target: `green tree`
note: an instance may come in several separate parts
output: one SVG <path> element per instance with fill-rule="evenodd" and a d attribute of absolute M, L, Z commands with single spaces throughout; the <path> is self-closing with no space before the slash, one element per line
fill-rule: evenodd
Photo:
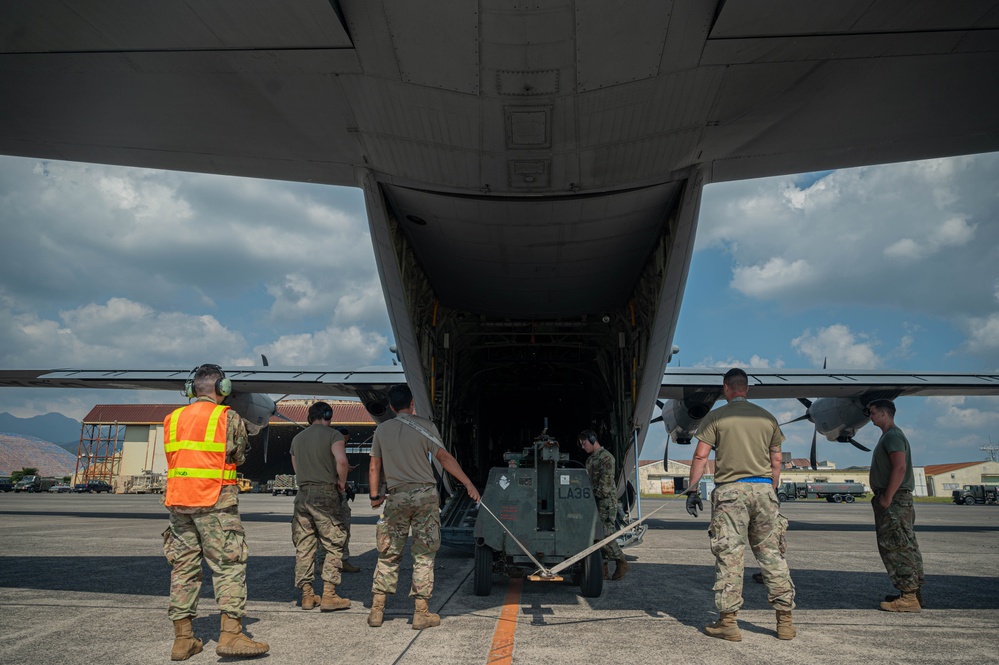
<path fill-rule="evenodd" d="M 34 475 L 38 475 L 38 469 L 33 467 L 22 467 L 21 471 L 12 471 L 10 475 L 12 484 L 15 484 L 19 481 L 25 476 Z"/>

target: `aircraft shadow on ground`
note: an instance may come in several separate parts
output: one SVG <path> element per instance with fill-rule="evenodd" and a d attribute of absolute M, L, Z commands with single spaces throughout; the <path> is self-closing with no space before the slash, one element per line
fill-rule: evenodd
<path fill-rule="evenodd" d="M 872 517 L 870 523 L 832 523 L 789 520 L 789 531 L 803 532 L 810 531 L 826 533 L 835 532 L 866 532 L 875 533 L 874 525 Z M 931 532 L 948 533 L 953 532 L 986 533 L 999 532 L 999 524 L 989 525 L 923 524 L 919 522 L 918 513 L 915 528 L 917 534 L 924 532 Z M 706 532 L 709 526 L 707 518 L 692 518 L 688 521 L 662 520 L 653 518 L 646 521 L 651 530 L 676 531 L 701 531 Z"/>
<path fill-rule="evenodd" d="M 136 556 L 83 557 L 63 556 L 4 556 L 0 558 L 0 587 L 88 593 L 146 595 L 168 597 L 170 568 L 164 557 Z M 714 609 L 712 586 L 714 582 L 713 566 L 633 563 L 627 577 L 620 582 L 606 581 L 600 598 L 583 600 L 596 608 L 618 611 L 633 611 L 652 616 L 671 615 L 683 622 L 687 616 L 693 625 Z M 798 610 L 869 610 L 877 607 L 884 594 L 892 591 L 885 572 L 831 572 L 826 570 L 792 569 Z M 999 610 L 999 578 L 929 574 L 923 590 L 930 609 Z M 295 603 L 301 595 L 294 587 L 294 556 L 252 556 L 252 549 L 246 575 L 250 601 Z M 485 597 L 472 597 L 471 582 L 463 557 L 441 556 L 437 568 L 438 584 L 436 603 L 449 603 L 452 595 L 444 578 L 464 577 L 455 593 L 465 605 L 491 607 L 504 598 L 509 578 L 494 573 L 492 593 Z M 580 603 L 579 587 L 569 584 L 523 582 L 521 604 L 524 614 L 539 614 L 542 624 L 547 608 Z M 365 605 L 369 604 L 372 574 L 377 560 L 374 550 L 350 559 L 363 568 L 360 573 L 344 574 L 336 593 Z M 765 586 L 750 579 L 756 568 L 748 566 L 744 577 L 743 610 L 769 610 Z M 404 600 L 411 581 L 412 569 L 407 547 L 401 566 L 397 597 Z M 205 567 L 201 598 L 212 598 L 211 572 Z"/>
<path fill-rule="evenodd" d="M 119 513 L 109 512 L 65 511 L 0 511 L 0 515 L 50 517 L 54 516 L 90 519 L 113 519 L 162 520 L 166 522 L 170 513 L 164 509 L 160 511 L 140 513 L 124 512 Z M 241 513 L 240 517 L 243 522 L 276 523 L 290 523 L 292 516 L 288 513 L 269 513 L 253 512 L 251 513 Z M 351 516 L 351 524 L 361 524 L 374 525 L 378 519 L 377 515 Z"/>

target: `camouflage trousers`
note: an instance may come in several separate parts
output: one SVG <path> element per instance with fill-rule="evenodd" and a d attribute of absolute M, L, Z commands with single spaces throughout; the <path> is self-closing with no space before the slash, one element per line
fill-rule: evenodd
<path fill-rule="evenodd" d="M 170 525 L 163 533 L 165 557 L 172 568 L 168 616 L 171 621 L 196 616 L 203 578 L 202 561 L 206 561 L 211 571 L 215 598 L 221 611 L 236 617 L 244 617 L 246 598 L 246 565 L 248 553 L 244 531 L 236 506 L 204 513 L 190 514 L 170 513 Z"/>
<path fill-rule="evenodd" d="M 395 491 L 387 498 L 376 526 L 376 545 L 379 555 L 372 585 L 372 593 L 394 594 L 398 583 L 399 566 L 410 531 L 413 537 L 411 552 L 413 559 L 413 578 L 409 597 L 430 600 L 434 583 L 434 560 L 441 543 L 439 497 L 433 485 L 409 491 Z"/>
<path fill-rule="evenodd" d="M 734 612 L 742 606 L 745 549 L 747 540 L 760 566 L 770 605 L 777 610 L 792 610 L 795 606 L 794 602 L 795 590 L 783 552 L 787 521 L 779 512 L 779 503 L 771 484 L 733 482 L 717 486 L 712 495 L 712 515 L 709 533 L 711 549 L 716 558 L 716 579 L 714 587 L 716 607 L 719 612 Z"/>
<path fill-rule="evenodd" d="M 597 499 L 598 512 L 600 521 L 603 527 L 604 537 L 616 532 L 619 528 L 616 526 L 617 510 L 617 503 L 613 498 Z M 615 539 L 600 549 L 604 560 L 621 560 L 624 556 L 620 546 Z"/>
<path fill-rule="evenodd" d="M 340 523 L 344 530 L 346 535 L 342 550 L 342 556 L 341 560 L 345 562 L 350 558 L 349 546 L 351 529 L 350 525 L 352 516 L 352 512 L 349 503 L 344 495 L 341 495 L 340 502 L 341 509 L 340 514 Z M 326 551 L 322 548 L 316 548 L 316 565 L 322 567 L 326 558 Z"/>
<path fill-rule="evenodd" d="M 343 553 L 342 560 L 348 560 L 350 557 L 349 545 L 350 539 L 350 526 L 352 514 L 351 508 L 345 496 L 343 496 L 341 502 L 341 507 L 340 520 L 346 535 L 342 551 Z"/>
<path fill-rule="evenodd" d="M 325 582 L 334 586 L 340 584 L 341 578 L 343 546 L 346 539 L 346 532 L 340 520 L 341 510 L 341 495 L 335 486 L 306 485 L 299 488 L 295 498 L 292 520 L 292 537 L 296 552 L 295 575 L 295 586 L 300 589 L 305 583 L 312 584 L 315 578 L 317 544 L 321 545 L 326 554 L 322 566 L 321 577 Z"/>
<path fill-rule="evenodd" d="M 883 562 L 893 585 L 901 591 L 916 591 L 924 584 L 923 562 L 914 531 L 915 515 L 911 492 L 907 490 L 897 490 L 888 508 L 882 508 L 878 502 L 882 492 L 876 491 L 872 500 L 878 548 Z"/>

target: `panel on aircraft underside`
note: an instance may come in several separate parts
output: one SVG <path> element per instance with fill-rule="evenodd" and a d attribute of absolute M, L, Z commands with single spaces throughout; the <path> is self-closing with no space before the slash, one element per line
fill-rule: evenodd
<path fill-rule="evenodd" d="M 631 295 L 643 266 L 659 239 L 680 183 L 670 183 L 612 194 L 509 199 L 501 197 L 456 196 L 392 186 L 383 187 L 390 204 L 441 302 L 449 307 L 488 315 L 522 319 L 577 316 L 623 306 Z"/>

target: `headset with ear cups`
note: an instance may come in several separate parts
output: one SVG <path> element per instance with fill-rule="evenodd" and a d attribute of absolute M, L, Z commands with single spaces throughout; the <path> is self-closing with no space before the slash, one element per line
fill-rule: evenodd
<path fill-rule="evenodd" d="M 209 371 L 213 370 L 221 375 L 216 381 L 214 387 L 215 393 L 223 397 L 229 396 L 232 391 L 232 384 L 230 379 L 226 377 L 224 370 L 219 366 L 215 364 L 203 364 L 191 370 L 187 379 L 185 382 L 183 394 L 190 399 L 197 397 L 194 386 L 195 377 L 200 370 Z"/>
<path fill-rule="evenodd" d="M 597 436 L 594 430 L 583 430 L 578 437 L 580 441 L 584 439 L 592 445 L 597 443 Z"/>

